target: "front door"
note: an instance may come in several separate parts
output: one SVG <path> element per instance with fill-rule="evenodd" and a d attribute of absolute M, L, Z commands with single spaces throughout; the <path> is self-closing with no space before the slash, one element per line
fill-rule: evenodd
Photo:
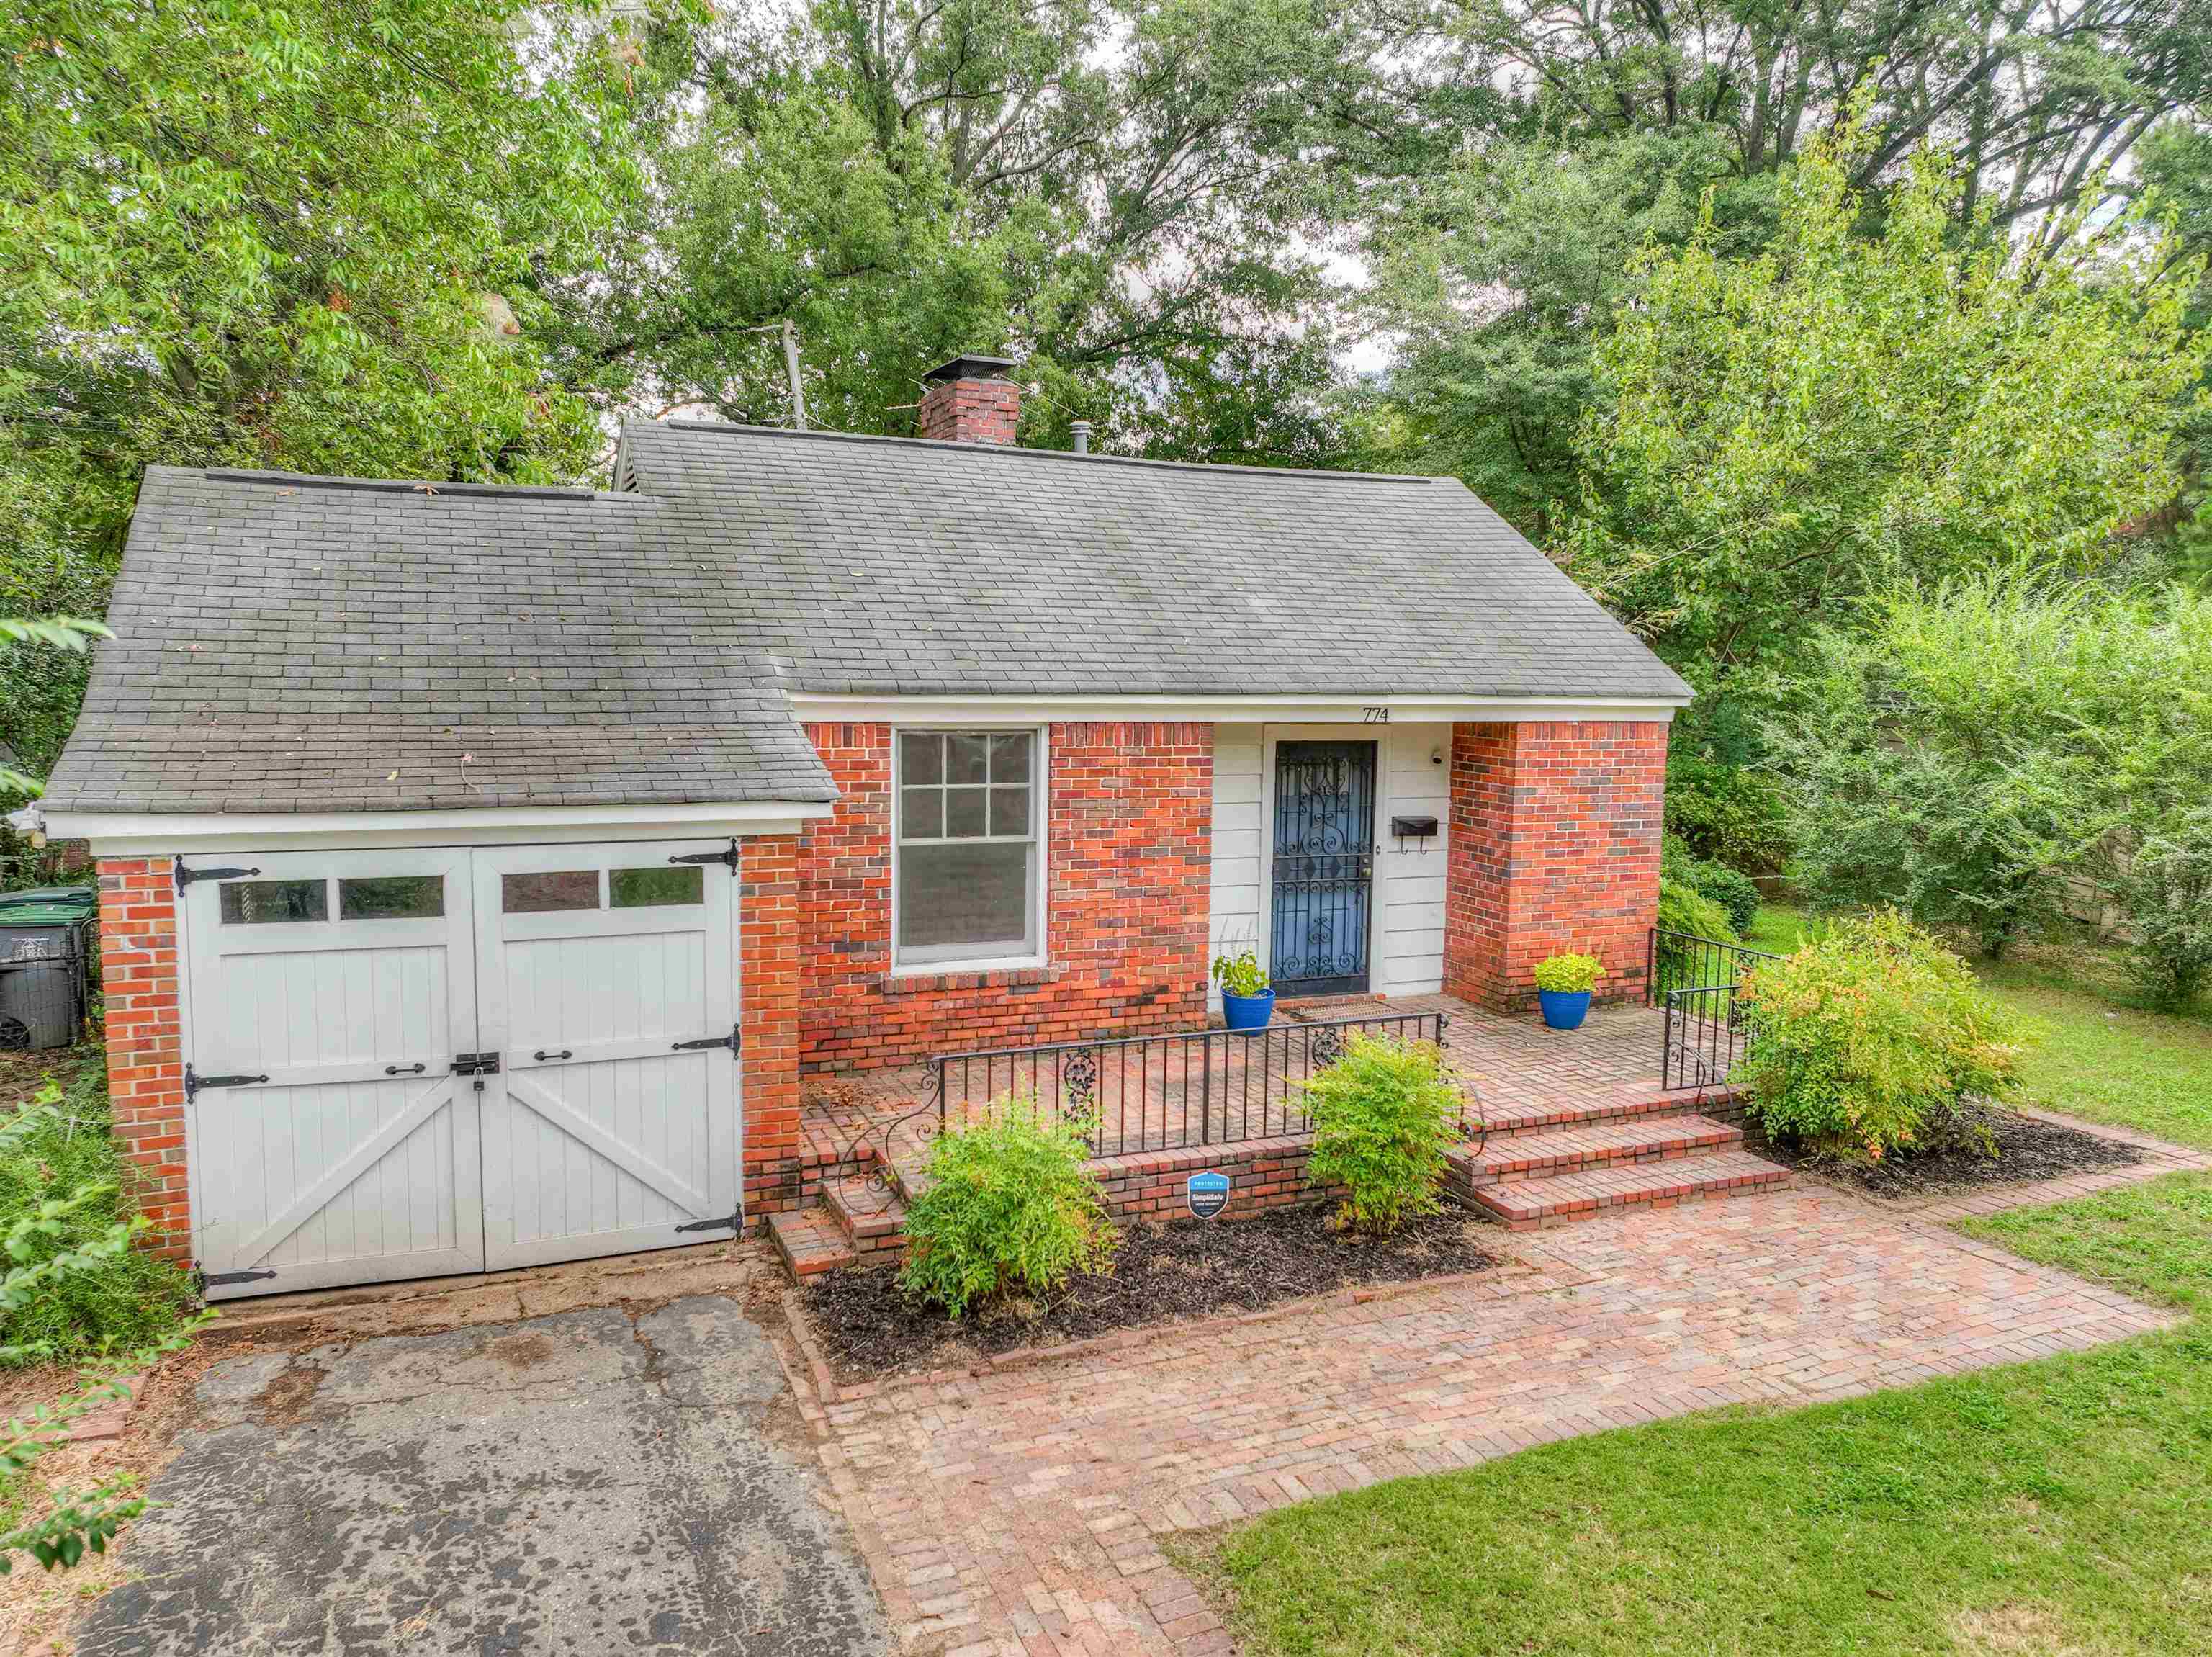
<path fill-rule="evenodd" d="M 214 1299 L 556 1262 L 729 1238 L 739 1216 L 741 1170 L 735 875 L 705 844 L 662 843 L 189 857 L 185 919 L 191 966 L 185 1029 L 195 1249 Z"/>
<path fill-rule="evenodd" d="M 1374 856 L 1376 744 L 1365 740 L 1285 740 L 1276 745 L 1272 868 L 1271 979 L 1279 996 L 1364 992 L 1369 986 L 1369 947 Z"/>

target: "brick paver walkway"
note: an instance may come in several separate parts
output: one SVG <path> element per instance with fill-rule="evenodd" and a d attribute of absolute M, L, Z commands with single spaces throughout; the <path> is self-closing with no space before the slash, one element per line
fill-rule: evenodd
<path fill-rule="evenodd" d="M 1811 1403 L 2112 1341 L 2163 1325 L 2163 1313 L 1951 1233 L 1929 1218 L 1820 1187 L 1608 1219 L 1499 1243 L 1526 1264 L 1494 1278 L 1167 1334 L 1134 1349 L 806 1408 L 905 1650 L 963 1654 L 1209 1653 L 1228 1649 L 1230 1637 L 1159 1549 L 1160 1537 L 1389 1477 L 1463 1467 L 1544 1441 L 1735 1402 Z"/>

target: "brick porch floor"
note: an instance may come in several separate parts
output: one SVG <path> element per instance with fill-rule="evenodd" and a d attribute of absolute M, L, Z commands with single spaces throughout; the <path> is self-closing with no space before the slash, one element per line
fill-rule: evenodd
<path fill-rule="evenodd" d="M 2163 1313 L 1869 1200 L 1820 1187 L 1657 1212 L 1629 1209 L 1568 1229 L 1498 1240 L 1520 1264 L 1493 1276 L 1370 1302 L 1170 1331 L 1139 1348 L 941 1384 L 894 1388 L 826 1407 L 801 1397 L 906 1652 L 1017 1657 L 1057 1654 L 1216 1654 L 1231 1649 L 1230 1636 L 1160 1550 L 1162 1537 L 1387 1478 L 1468 1466 L 1536 1444 L 1729 1403 L 1809 1404 L 2108 1342 L 2165 1325 Z M 2182 1153 L 2118 1174 L 2142 1178 L 2204 1160 Z"/>
<path fill-rule="evenodd" d="M 1638 1004 L 1599 1007 L 1577 1033 L 1547 1031 L 1534 1014 L 1501 1015 L 1447 996 L 1344 997 L 1285 1004 L 1268 1039 L 1254 1043 L 1216 1039 L 1210 1137 L 1261 1137 L 1299 1130 L 1304 1123 L 1268 1102 L 1271 1081 L 1306 1072 L 1310 1020 L 1442 1014 L 1446 1020 L 1444 1047 L 1474 1094 L 1478 1110 L 1494 1124 L 1535 1119 L 1623 1096 L 1659 1097 L 1662 1013 Z M 860 1160 L 855 1148 L 890 1144 L 893 1155 L 914 1148 L 925 1103 L 931 1099 L 932 1067 L 920 1065 L 809 1078 L 802 1092 L 810 1181 L 828 1167 Z M 1106 1118 L 1104 1154 L 1200 1142 L 1187 1099 L 1208 1096 L 1172 1062 L 1125 1075 L 1109 1053 L 1096 1088 Z M 1009 1072 L 1000 1069 L 995 1084 L 975 1080 L 963 1092 L 956 1080 L 951 1110 L 985 1103 L 994 1090 L 1003 1092 Z M 1677 1089 L 1681 1109 L 1694 1106 L 1696 1089 Z"/>

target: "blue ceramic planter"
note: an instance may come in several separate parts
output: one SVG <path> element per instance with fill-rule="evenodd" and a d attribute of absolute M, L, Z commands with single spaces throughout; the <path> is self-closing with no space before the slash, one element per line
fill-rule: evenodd
<path fill-rule="evenodd" d="M 1558 991 L 1539 990 L 1538 996 L 1544 1021 L 1549 1028 L 1569 1031 L 1578 1028 L 1586 1018 L 1592 998 L 1592 991 Z"/>
<path fill-rule="evenodd" d="M 1262 1029 L 1269 1024 L 1276 993 L 1270 988 L 1251 996 L 1242 996 L 1223 991 L 1222 999 L 1226 1027 L 1231 1031 Z"/>

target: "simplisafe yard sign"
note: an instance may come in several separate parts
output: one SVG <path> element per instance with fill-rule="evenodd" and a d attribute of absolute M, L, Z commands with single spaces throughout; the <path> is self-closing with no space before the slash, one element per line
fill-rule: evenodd
<path fill-rule="evenodd" d="M 1229 1199 L 1231 1183 L 1228 1176 L 1217 1171 L 1206 1171 L 1192 1175 L 1188 1181 L 1187 1200 L 1191 1214 L 1200 1219 L 1212 1219 L 1223 1210 Z"/>

